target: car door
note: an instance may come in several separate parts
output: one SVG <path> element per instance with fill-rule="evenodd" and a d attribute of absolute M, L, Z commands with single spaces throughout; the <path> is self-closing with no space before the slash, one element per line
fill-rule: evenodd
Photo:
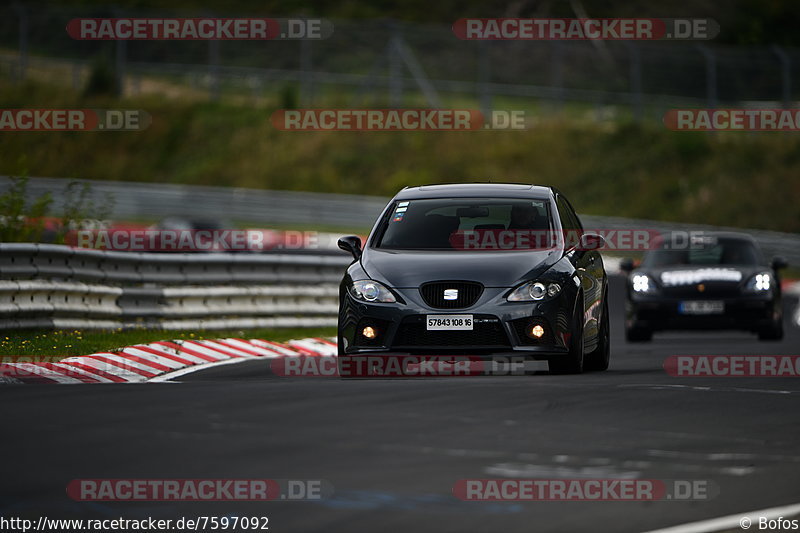
<path fill-rule="evenodd" d="M 590 347 L 595 341 L 599 331 L 599 321 L 601 312 L 604 278 L 604 272 L 602 258 L 597 250 L 580 250 L 580 239 L 584 231 L 580 220 L 571 205 L 565 197 L 559 193 L 556 200 L 562 227 L 565 233 L 565 237 L 570 247 L 567 252 L 567 256 L 575 268 L 583 290 L 584 329 L 586 342 Z"/>

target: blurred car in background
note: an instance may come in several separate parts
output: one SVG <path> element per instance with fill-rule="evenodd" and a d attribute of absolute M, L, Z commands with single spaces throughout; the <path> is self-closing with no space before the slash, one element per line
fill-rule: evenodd
<path fill-rule="evenodd" d="M 663 236 L 654 249 L 646 253 L 640 265 L 635 268 L 632 259 L 622 260 L 621 269 L 628 272 L 625 331 L 627 340 L 633 342 L 650 341 L 654 331 L 702 329 L 734 329 L 755 332 L 761 340 L 777 340 L 783 338 L 781 294 L 779 270 L 788 265 L 782 257 L 775 257 L 767 264 L 754 238 L 746 234 L 719 232 L 705 232 L 688 240 L 683 236 Z"/>

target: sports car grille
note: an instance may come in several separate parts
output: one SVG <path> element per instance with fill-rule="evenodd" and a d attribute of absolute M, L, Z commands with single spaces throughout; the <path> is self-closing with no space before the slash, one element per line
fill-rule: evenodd
<path fill-rule="evenodd" d="M 466 308 L 472 306 L 476 302 L 483 292 L 483 285 L 475 282 L 453 281 L 437 281 L 424 284 L 420 287 L 420 292 L 426 304 L 433 308 L 444 309 L 453 309 Z M 445 290 L 450 295 L 456 295 L 455 299 L 445 299 Z"/>
<path fill-rule="evenodd" d="M 405 318 L 401 324 L 395 337 L 393 347 L 433 346 L 438 347 L 458 347 L 487 348 L 506 347 L 510 346 L 509 340 L 499 318 L 489 315 L 475 315 L 473 319 L 474 323 L 474 329 L 470 331 L 427 331 L 425 315 L 418 315 Z"/>

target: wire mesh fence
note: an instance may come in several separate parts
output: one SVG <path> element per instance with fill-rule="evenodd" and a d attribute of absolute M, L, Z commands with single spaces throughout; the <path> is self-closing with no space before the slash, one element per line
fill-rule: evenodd
<path fill-rule="evenodd" d="M 618 105 L 637 118 L 661 116 L 665 107 L 676 105 L 774 107 L 791 105 L 798 97 L 797 79 L 800 74 L 800 49 L 761 46 L 733 47 L 706 42 L 624 41 L 464 41 L 457 38 L 449 26 L 416 24 L 387 20 L 333 20 L 334 31 L 330 38 L 316 41 L 81 41 L 70 38 L 65 28 L 70 19 L 88 17 L 176 17 L 217 15 L 209 12 L 123 10 L 115 7 L 68 7 L 13 5 L 0 8 L 0 76 L 16 81 L 42 75 L 79 91 L 86 84 L 91 67 L 106 60 L 124 93 L 183 91 L 203 99 L 274 97 L 289 88 L 297 92 L 297 104 L 306 107 L 321 103 L 356 106 L 451 106 L 468 104 L 485 110 L 513 104 L 557 108 L 571 102 L 595 106 Z"/>

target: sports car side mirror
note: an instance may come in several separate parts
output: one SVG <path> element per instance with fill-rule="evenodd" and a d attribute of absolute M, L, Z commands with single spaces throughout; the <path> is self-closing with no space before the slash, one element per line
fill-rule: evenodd
<path fill-rule="evenodd" d="M 584 233 L 580 239 L 580 249 L 583 251 L 598 250 L 603 247 L 606 243 L 604 238 L 600 235 L 595 233 Z"/>
<path fill-rule="evenodd" d="M 778 270 L 786 268 L 788 264 L 787 260 L 784 257 L 778 256 L 773 257 L 771 264 L 772 269 L 777 271 Z"/>
<path fill-rule="evenodd" d="M 619 267 L 621 271 L 630 273 L 634 268 L 634 262 L 632 258 L 623 258 L 620 262 L 620 263 Z"/>
<path fill-rule="evenodd" d="M 352 235 L 340 238 L 337 243 L 339 248 L 352 254 L 356 260 L 360 259 L 362 253 L 361 244 L 362 246 L 361 239 L 357 236 Z"/>

